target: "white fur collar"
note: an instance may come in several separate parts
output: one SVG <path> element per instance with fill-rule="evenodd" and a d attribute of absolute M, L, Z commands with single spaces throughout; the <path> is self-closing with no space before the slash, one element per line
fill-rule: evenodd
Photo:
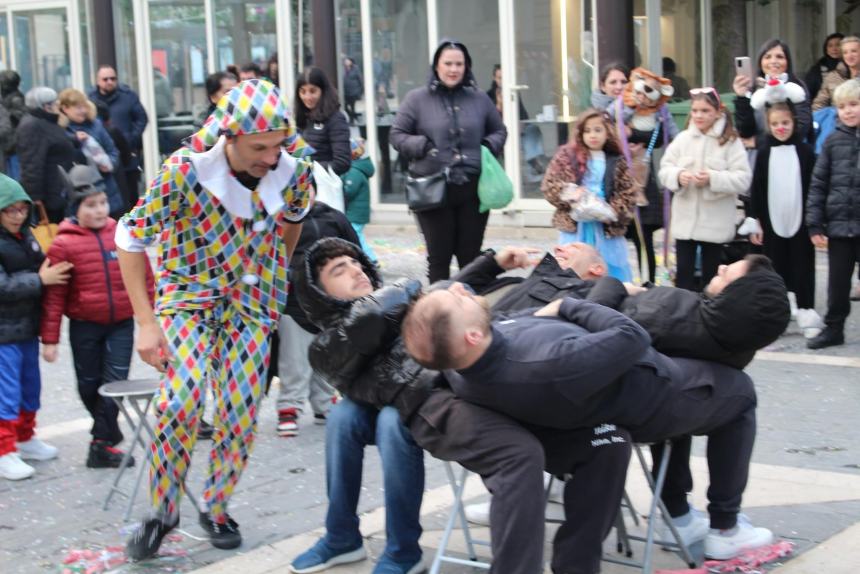
<path fill-rule="evenodd" d="M 206 152 L 189 154 L 196 172 L 198 181 L 203 188 L 218 199 L 228 212 L 237 217 L 245 219 L 253 219 L 254 213 L 251 195 L 252 191 L 241 184 L 231 172 L 225 151 L 226 137 L 222 135 L 216 144 Z M 284 151 L 282 151 L 276 169 L 268 172 L 260 181 L 256 190 L 268 214 L 275 214 L 284 207 L 283 191 L 295 173 L 296 160 Z"/>
<path fill-rule="evenodd" d="M 702 134 L 702 132 L 691 122 L 688 129 L 692 130 L 696 135 L 704 135 L 717 138 L 721 137 L 726 125 L 727 120 L 725 112 L 723 112 L 706 133 Z"/>

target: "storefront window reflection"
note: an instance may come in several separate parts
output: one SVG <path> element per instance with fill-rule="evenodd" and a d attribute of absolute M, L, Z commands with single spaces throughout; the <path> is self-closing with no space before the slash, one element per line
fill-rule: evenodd
<path fill-rule="evenodd" d="M 255 2 L 246 2 L 242 0 L 214 0 L 217 51 L 215 68 L 223 70 L 230 64 L 242 65 L 253 62 L 261 68 L 265 76 L 277 82 L 276 69 L 269 71 L 269 63 L 277 48 L 275 8 L 274 0 Z"/>
<path fill-rule="evenodd" d="M 397 151 L 390 147 L 388 134 L 395 114 L 401 101 L 410 90 L 426 83 L 429 64 L 427 22 L 425 0 L 373 0 L 371 13 L 373 33 L 372 43 L 374 82 L 374 102 L 379 134 L 379 164 L 376 168 L 380 178 L 381 202 L 386 203 L 405 203 L 404 185 L 408 165 L 398 157 Z"/>
<path fill-rule="evenodd" d="M 713 65 L 715 84 L 721 92 L 729 92 L 734 75 L 733 56 L 748 55 L 755 61 L 759 47 L 768 39 L 779 37 L 788 44 L 792 51 L 794 72 L 801 76 L 822 54 L 822 45 L 827 34 L 824 17 L 823 2 L 810 2 L 799 0 L 763 3 L 754 2 L 748 3 L 745 10 L 738 10 L 736 2 L 729 0 L 713 0 L 712 7 Z M 846 21 L 839 8 L 855 2 L 837 2 L 837 27 Z"/>
<path fill-rule="evenodd" d="M 125 83 L 132 87 L 135 91 L 139 91 L 136 56 L 136 43 L 132 3 L 131 0 L 113 0 L 113 18 L 115 41 L 117 72 L 121 83 Z M 94 83 L 95 71 L 89 77 L 85 76 L 85 82 L 88 86 Z"/>
<path fill-rule="evenodd" d="M 702 76 L 701 37 L 699 32 L 700 14 L 700 2 L 696 0 L 663 0 L 661 6 L 660 26 L 661 32 L 662 74 L 672 81 L 675 92 L 673 101 L 689 100 L 689 89 L 702 86 Z"/>
<path fill-rule="evenodd" d="M 23 93 L 35 86 L 43 85 L 51 87 L 58 91 L 72 85 L 67 28 L 67 16 L 64 8 L 12 12 L 15 32 L 15 53 L 18 71 L 21 77 L 20 89 Z"/>
<path fill-rule="evenodd" d="M 180 4 L 174 0 L 150 0 L 150 16 L 155 114 L 150 113 L 150 121 L 154 115 L 157 123 L 159 152 L 163 156 L 170 154 L 181 145 L 181 140 L 193 131 L 195 116 L 206 106 L 205 82 L 206 72 L 206 42 L 204 4 L 203 0 L 183 0 Z"/>

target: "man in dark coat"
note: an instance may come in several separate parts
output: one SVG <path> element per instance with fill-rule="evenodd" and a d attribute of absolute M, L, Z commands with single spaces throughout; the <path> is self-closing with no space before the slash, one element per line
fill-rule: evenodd
<path fill-rule="evenodd" d="M 4 152 L 6 164 L 6 174 L 15 179 L 19 179 L 20 173 L 20 167 L 17 156 L 15 131 L 23 117 L 28 113 L 23 92 L 19 90 L 20 82 L 20 76 L 15 70 L 5 70 L 0 73 L 0 96 L 2 96 L 2 105 L 8 113 L 13 132 L 11 138 L 7 141 Z"/>
<path fill-rule="evenodd" d="M 148 123 L 148 116 L 141 103 L 137 94 L 126 84 L 119 84 L 116 69 L 109 65 L 103 65 L 98 68 L 96 79 L 96 86 L 89 92 L 88 97 L 94 102 L 104 102 L 110 108 L 110 116 L 114 125 L 121 130 L 130 147 L 133 159 L 125 166 L 126 172 L 127 186 L 133 199 L 136 201 L 141 168 L 142 135 Z"/>
<path fill-rule="evenodd" d="M 651 349 L 649 333 L 623 315 L 587 300 L 559 299 L 539 310 L 511 314 L 491 323 L 487 302 L 455 282 L 449 289 L 438 289 L 416 302 L 404 320 L 403 333 L 407 351 L 425 367 L 442 369 L 457 396 L 527 423 L 559 429 L 583 428 L 610 422 L 627 428 L 636 442 L 656 442 L 693 433 L 709 436 L 708 460 L 712 479 L 709 494 L 710 531 L 705 534 L 707 555 L 722 559 L 734 556 L 744 548 L 766 545 L 773 539 L 770 531 L 736 520 L 746 483 L 755 430 L 755 392 L 749 376 L 728 367 L 689 359 L 670 359 Z M 567 550 L 578 556 L 591 556 L 587 563 L 599 561 L 600 545 L 575 537 L 568 540 Z M 788 302 L 766 301 L 764 305 L 773 312 L 770 323 L 788 323 Z M 587 509 L 576 517 L 586 523 L 599 517 L 580 500 Z M 558 571 L 593 572 L 575 567 Z"/>

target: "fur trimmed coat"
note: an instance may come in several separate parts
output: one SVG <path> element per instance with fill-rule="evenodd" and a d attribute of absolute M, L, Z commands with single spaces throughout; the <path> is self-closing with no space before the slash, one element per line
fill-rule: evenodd
<path fill-rule="evenodd" d="M 567 183 L 579 183 L 578 172 L 578 161 L 575 148 L 571 143 L 560 147 L 548 165 L 541 187 L 544 196 L 556 209 L 552 219 L 552 226 L 564 232 L 576 232 L 577 222 L 570 217 L 571 205 L 560 197 Z M 616 213 L 618 221 L 604 224 L 605 233 L 609 237 L 624 236 L 627 228 L 632 220 L 635 201 L 634 183 L 629 173 L 626 163 L 620 155 L 606 153 L 606 170 L 604 178 L 604 188 L 606 200 Z"/>
<path fill-rule="evenodd" d="M 740 139 L 736 138 L 721 145 L 719 140 L 725 126 L 726 119 L 722 118 L 716 121 L 707 133 L 703 133 L 692 124 L 670 143 L 660 163 L 659 176 L 660 184 L 673 192 L 671 215 L 671 231 L 673 239 L 692 240 L 714 243 L 723 243 L 733 240 L 736 232 L 737 199 L 739 195 L 748 191 L 752 175 L 746 151 Z M 694 172 L 707 171 L 710 178 L 710 184 L 701 188 L 693 184 L 682 187 L 679 182 L 679 175 L 685 170 Z"/>

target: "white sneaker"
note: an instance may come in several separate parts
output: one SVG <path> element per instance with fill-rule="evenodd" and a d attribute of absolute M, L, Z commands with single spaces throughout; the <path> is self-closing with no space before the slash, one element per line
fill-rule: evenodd
<path fill-rule="evenodd" d="M 36 438 L 31 438 L 29 441 L 17 443 L 16 447 L 21 459 L 26 460 L 30 460 L 45 461 L 55 459 L 58 455 L 58 449 Z"/>
<path fill-rule="evenodd" d="M 0 477 L 10 480 L 22 480 L 31 477 L 35 472 L 34 468 L 21 460 L 20 456 L 15 452 L 0 456 Z"/>
<path fill-rule="evenodd" d="M 467 521 L 471 523 L 483 526 L 490 526 L 490 511 L 491 501 L 486 502 L 471 504 L 464 507 L 464 510 Z"/>
<path fill-rule="evenodd" d="M 819 314 L 813 309 L 798 309 L 797 314 L 797 323 L 803 335 L 807 339 L 811 339 L 817 336 L 824 329 L 825 325 Z"/>
<path fill-rule="evenodd" d="M 739 520 L 735 528 L 727 530 L 717 530 L 711 529 L 705 539 L 705 557 L 720 560 L 728 560 L 747 550 L 765 546 L 772 543 L 773 535 L 771 531 L 765 528 L 755 527 L 745 520 Z"/>
<path fill-rule="evenodd" d="M 705 539 L 710 530 L 710 520 L 708 515 L 691 507 L 688 513 L 680 517 L 672 518 L 671 519 L 683 543 L 688 547 Z M 658 535 L 663 541 L 674 542 L 674 538 L 668 526 L 662 520 L 658 531 Z M 685 524 L 680 526 L 679 522 Z"/>

